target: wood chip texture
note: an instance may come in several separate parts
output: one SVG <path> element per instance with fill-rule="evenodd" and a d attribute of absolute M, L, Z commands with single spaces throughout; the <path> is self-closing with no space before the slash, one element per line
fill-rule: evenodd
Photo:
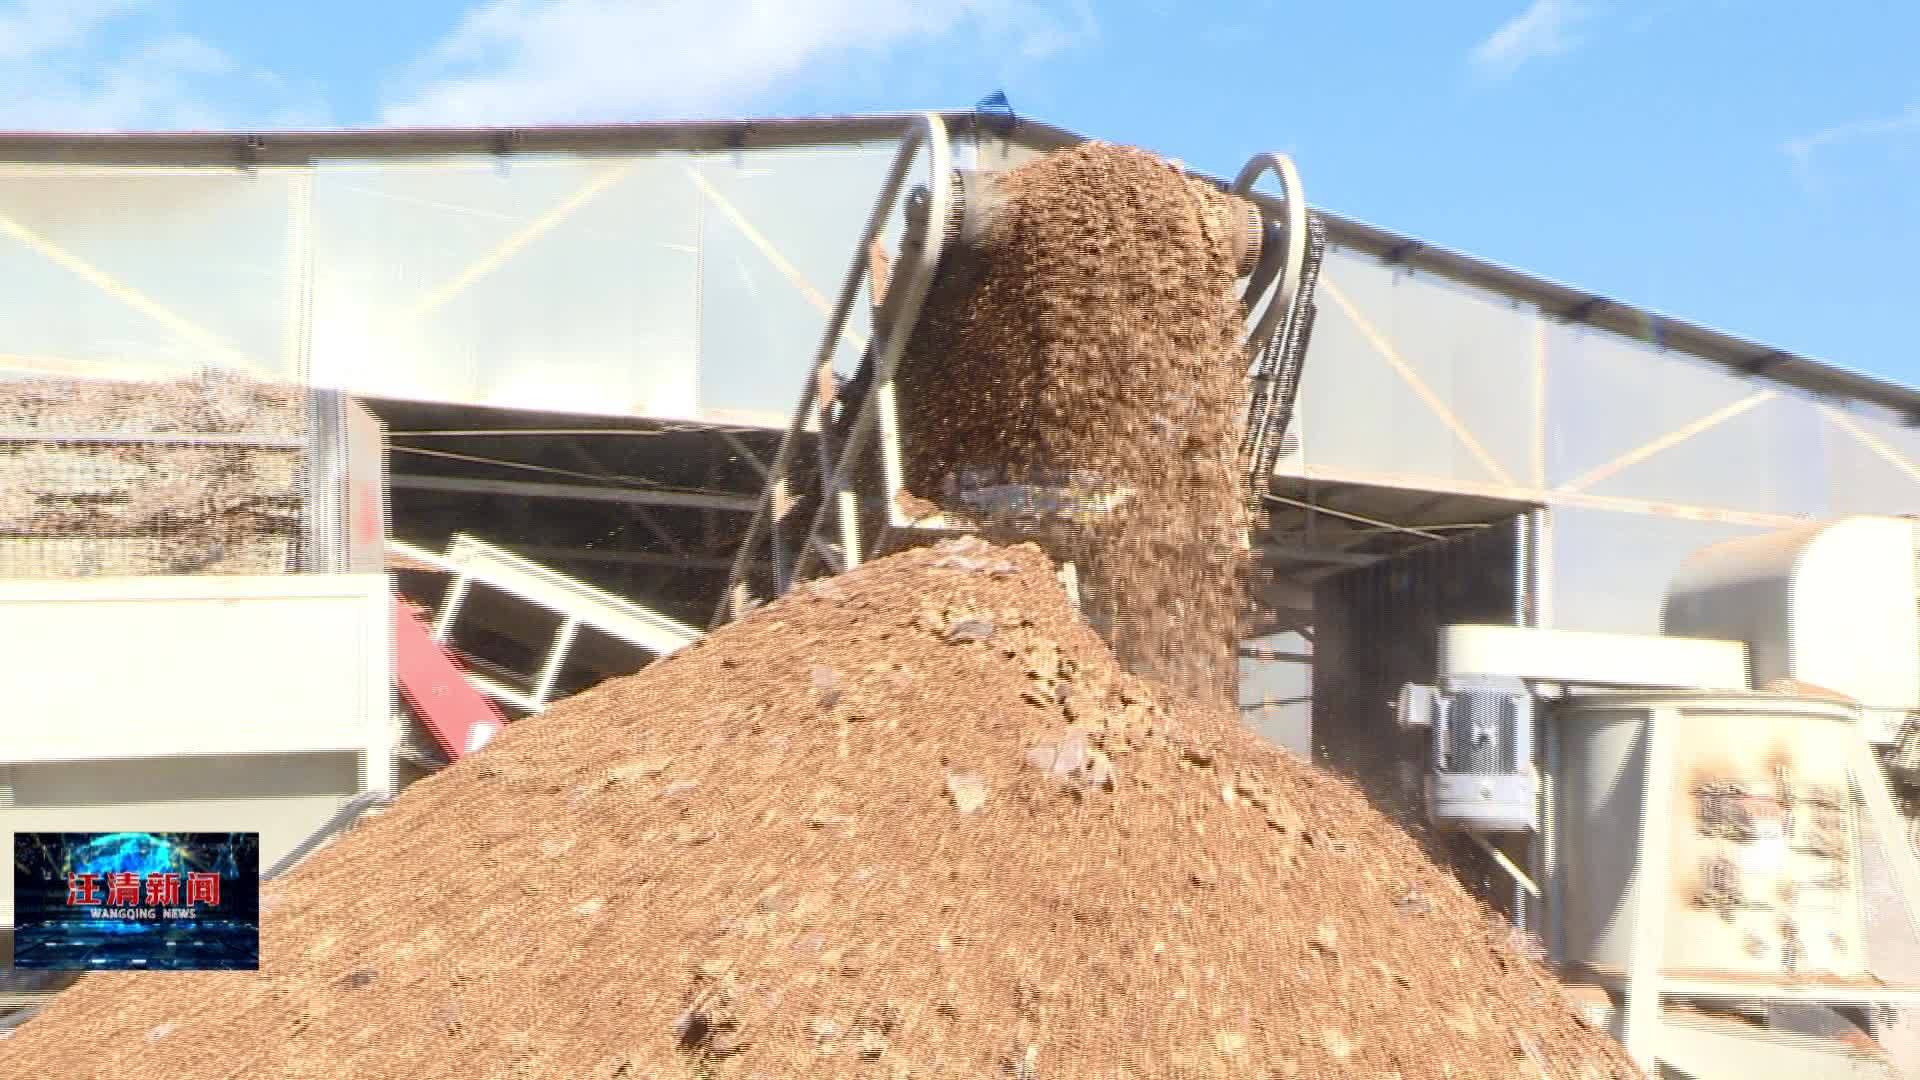
<path fill-rule="evenodd" d="M 304 393 L 211 373 L 203 377 L 166 383 L 112 382 L 45 378 L 0 382 L 0 472 L 0 577 L 42 577 L 206 573 L 285 573 L 297 568 L 305 460 L 302 449 L 192 443 L 196 435 L 302 440 L 308 427 Z M 145 444 L 132 440 L 155 435 L 169 438 Z M 45 441 L 17 437 L 45 433 Z"/>
<path fill-rule="evenodd" d="M 957 490 L 972 482 L 1077 486 L 1089 500 L 1119 490 L 1127 497 L 1113 512 L 1048 514 L 1035 537 L 1052 555 L 1077 564 L 1087 616 L 1103 631 L 1127 668 L 1214 703 L 1231 701 L 1237 674 L 1236 648 L 1248 586 L 1248 499 L 1237 462 L 1248 392 L 1243 310 L 1235 295 L 1237 233 L 1245 228 L 1245 204 L 1144 151 L 1092 142 L 1019 166 L 999 181 L 1006 202 L 979 250 L 955 256 L 973 271 L 946 273 L 931 292 L 898 376 L 908 485 L 916 493 L 954 507 Z"/>
<path fill-rule="evenodd" d="M 1632 1073 L 1607 1036 L 1583 1025 L 1557 985 L 1493 918 L 1354 790 L 1244 729 L 1230 712 L 1173 705 L 1166 690 L 1126 673 L 1070 606 L 1041 550 L 963 539 L 878 559 L 820 589 L 802 588 L 672 657 L 517 723 L 483 752 L 409 788 L 390 809 L 265 889 L 262 972 L 89 975 L 0 1045 L 0 1074 L 81 1079 L 132 1076 L 398 1080 L 828 1077 L 935 1078 L 1624 1078 Z"/>

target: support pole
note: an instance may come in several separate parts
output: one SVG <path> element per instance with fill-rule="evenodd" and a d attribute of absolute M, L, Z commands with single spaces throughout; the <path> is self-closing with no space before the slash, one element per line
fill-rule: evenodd
<path fill-rule="evenodd" d="M 472 580 L 469 576 L 462 574 L 455 578 L 450 585 L 432 630 L 432 636 L 435 643 L 445 644 L 449 639 L 452 626 L 458 615 L 459 610 L 470 591 Z"/>
<path fill-rule="evenodd" d="M 1672 743 L 1675 733 L 1675 713 L 1669 709 L 1650 710 L 1644 733 L 1645 765 L 1634 887 L 1626 995 L 1621 1040 L 1630 1059 L 1649 1076 L 1656 1075 L 1655 1043 L 1661 1026 L 1661 990 L 1665 947 L 1665 899 L 1669 885 L 1667 869 L 1673 793 Z"/>
<path fill-rule="evenodd" d="M 546 661 L 538 675 L 531 697 L 536 704 L 545 707 L 580 627 L 579 620 L 568 618 L 560 626 Z"/>

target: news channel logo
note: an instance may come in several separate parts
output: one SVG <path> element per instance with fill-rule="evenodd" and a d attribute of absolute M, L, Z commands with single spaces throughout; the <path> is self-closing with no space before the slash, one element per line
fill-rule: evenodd
<path fill-rule="evenodd" d="M 255 833 L 112 832 L 108 833 L 16 833 L 14 840 L 14 968 L 32 971 L 182 970 L 259 970 L 259 834 Z"/>

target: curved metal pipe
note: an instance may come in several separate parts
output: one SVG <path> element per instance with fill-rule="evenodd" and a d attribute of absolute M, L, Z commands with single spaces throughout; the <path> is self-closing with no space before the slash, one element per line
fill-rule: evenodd
<path fill-rule="evenodd" d="M 1285 190 L 1284 201 L 1287 214 L 1287 244 L 1284 270 L 1271 292 L 1270 298 L 1247 341 L 1256 351 L 1273 336 L 1282 316 L 1293 308 L 1302 278 L 1307 251 L 1308 209 L 1296 167 L 1288 155 L 1268 151 L 1254 157 L 1245 164 L 1230 188 L 1230 193 L 1240 196 L 1251 195 L 1253 184 L 1269 172 L 1280 180 Z M 1248 310 L 1257 310 L 1259 298 L 1249 296 Z"/>
<path fill-rule="evenodd" d="M 391 805 L 391 798 L 386 792 L 368 791 L 355 796 L 341 807 L 330 819 L 259 875 L 262 882 L 278 879 L 319 848 L 325 841 L 347 830 L 369 811 Z"/>

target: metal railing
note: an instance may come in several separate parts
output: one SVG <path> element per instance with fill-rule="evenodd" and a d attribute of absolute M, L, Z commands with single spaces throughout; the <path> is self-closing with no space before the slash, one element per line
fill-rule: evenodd
<path fill-rule="evenodd" d="M 261 874 L 261 881 L 271 881 L 283 875 L 330 840 L 348 830 L 370 811 L 382 809 L 391 804 L 391 798 L 387 793 L 376 791 L 362 792 L 348 801 L 325 823 L 283 856 Z"/>

